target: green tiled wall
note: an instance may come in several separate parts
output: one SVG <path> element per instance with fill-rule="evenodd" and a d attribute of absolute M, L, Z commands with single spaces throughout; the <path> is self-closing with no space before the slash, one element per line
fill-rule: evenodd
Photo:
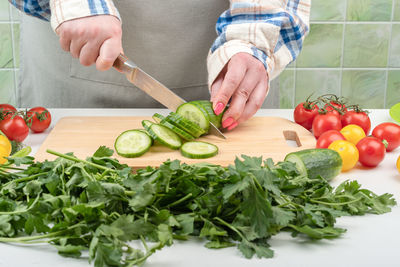
<path fill-rule="evenodd" d="M 303 50 L 297 61 L 292 63 L 279 77 L 281 95 L 280 104 L 281 108 L 291 108 L 311 94 L 318 95 L 325 93 L 333 93 L 347 97 L 353 102 L 361 104 L 365 108 L 387 108 L 396 103 L 400 102 L 400 0 L 312 0 L 311 19 L 311 28 L 309 36 L 305 40 Z M 8 4 L 8 0 L 0 0 L 0 102 L 6 102 L 15 103 L 15 89 L 17 85 L 17 77 L 19 65 L 19 12 Z"/>
<path fill-rule="evenodd" d="M 389 108 L 394 104 L 400 102 L 400 0 L 312 0 L 310 34 L 305 40 L 303 50 L 297 60 L 288 67 L 279 78 L 280 84 L 281 99 L 280 104 L 281 108 L 291 108 L 312 94 L 316 96 L 329 92 L 347 97 L 350 102 L 359 104 L 365 108 Z"/>

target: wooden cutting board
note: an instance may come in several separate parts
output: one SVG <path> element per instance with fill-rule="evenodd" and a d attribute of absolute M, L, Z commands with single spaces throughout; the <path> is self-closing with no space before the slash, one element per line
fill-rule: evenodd
<path fill-rule="evenodd" d="M 207 159 L 189 159 L 182 156 L 179 150 L 172 150 L 160 145 L 152 146 L 150 150 L 142 156 L 137 158 L 124 158 L 114 154 L 120 161 L 136 169 L 148 166 L 158 166 L 168 159 L 178 159 L 189 164 L 203 161 L 226 166 L 233 163 L 235 157 L 244 154 L 250 156 L 263 156 L 264 159 L 271 158 L 275 161 L 282 161 L 286 154 L 293 151 L 309 148 L 315 148 L 316 141 L 313 135 L 300 125 L 285 119 L 277 117 L 254 117 L 239 125 L 236 129 L 225 133 L 227 140 L 210 135 L 198 138 L 198 140 L 209 142 L 218 146 L 220 152 L 217 156 Z M 83 158 L 92 155 L 98 147 L 104 145 L 114 149 L 114 142 L 120 133 L 126 130 L 138 128 L 142 128 L 141 121 L 145 119 L 151 120 L 151 117 L 65 117 L 59 120 L 42 145 L 35 156 L 36 160 L 54 159 L 54 156 L 46 152 L 46 149 L 51 149 L 62 153 L 73 152 L 76 157 Z M 296 142 L 286 142 L 291 139 Z"/>

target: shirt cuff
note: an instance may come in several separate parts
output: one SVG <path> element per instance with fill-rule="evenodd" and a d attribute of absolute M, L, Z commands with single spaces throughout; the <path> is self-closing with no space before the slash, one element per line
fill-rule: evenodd
<path fill-rule="evenodd" d="M 112 0 L 50 0 L 51 18 L 51 25 L 54 31 L 56 30 L 59 25 L 66 21 L 90 16 L 99 15 L 112 15 L 116 17 L 121 20 L 119 13 L 114 4 Z"/>
<path fill-rule="evenodd" d="M 247 53 L 253 56 L 261 61 L 266 69 L 268 74 L 273 71 L 274 67 L 274 63 L 273 59 L 261 50 L 257 48 L 253 45 L 240 40 L 232 40 L 225 43 L 219 47 L 213 52 L 210 51 L 207 61 L 208 73 L 208 83 L 209 89 L 219 74 L 225 66 L 234 55 L 242 52 Z"/>

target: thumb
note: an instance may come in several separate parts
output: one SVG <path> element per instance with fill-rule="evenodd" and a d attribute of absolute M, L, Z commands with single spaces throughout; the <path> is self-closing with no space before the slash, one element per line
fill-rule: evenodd
<path fill-rule="evenodd" d="M 111 38 L 106 40 L 105 40 L 100 48 L 99 55 L 99 56 L 96 61 L 96 68 L 101 71 L 104 71 L 110 69 L 116 59 L 123 50 L 122 47 L 121 39 L 119 38 Z"/>

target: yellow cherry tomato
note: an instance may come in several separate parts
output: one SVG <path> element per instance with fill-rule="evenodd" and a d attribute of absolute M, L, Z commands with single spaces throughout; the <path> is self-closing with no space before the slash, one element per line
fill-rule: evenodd
<path fill-rule="evenodd" d="M 6 136 L 0 134 L 0 146 L 3 146 L 6 150 L 8 153 L 9 156 L 11 152 L 11 143 Z"/>
<path fill-rule="evenodd" d="M 334 150 L 339 153 L 342 159 L 343 163 L 342 167 L 342 171 L 346 171 L 351 169 L 355 166 L 358 161 L 359 157 L 359 153 L 358 150 L 354 144 L 348 141 L 344 140 L 336 140 L 330 144 L 328 148 Z"/>
<path fill-rule="evenodd" d="M 399 172 L 400 174 L 400 155 L 397 160 L 397 161 L 396 165 Z"/>
<path fill-rule="evenodd" d="M 340 131 L 347 141 L 348 141 L 354 144 L 355 146 L 362 138 L 366 137 L 366 135 L 364 131 L 360 126 L 352 124 L 351 124 L 342 128 Z"/>
<path fill-rule="evenodd" d="M 8 159 L 4 158 L 9 156 L 9 154 L 5 147 L 4 146 L 0 146 L 0 164 L 3 164 L 7 162 L 7 160 Z"/>

